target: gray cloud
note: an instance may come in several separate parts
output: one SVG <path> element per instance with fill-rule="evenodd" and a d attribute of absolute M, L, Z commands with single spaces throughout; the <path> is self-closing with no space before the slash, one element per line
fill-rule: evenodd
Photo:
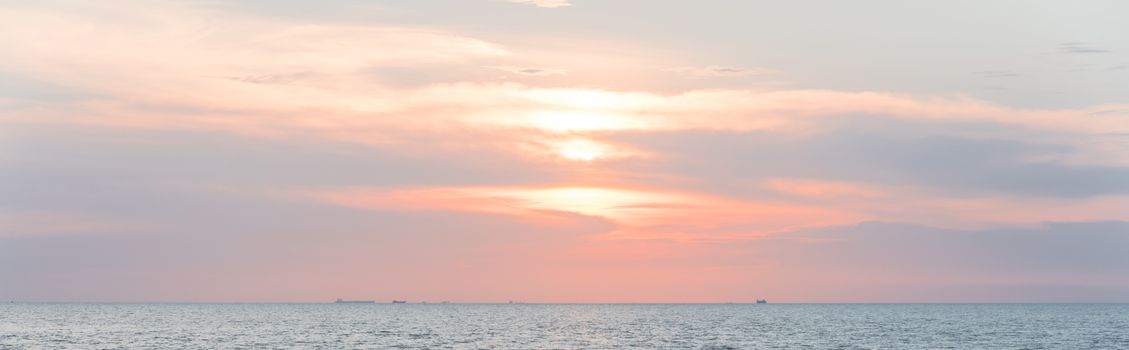
<path fill-rule="evenodd" d="M 617 136 L 618 140 L 667 155 L 660 161 L 619 164 L 625 169 L 676 174 L 697 179 L 715 191 L 730 193 L 750 180 L 786 177 L 864 182 L 882 185 L 914 185 L 954 194 L 1004 194 L 1053 197 L 1083 197 L 1129 193 L 1129 168 L 1120 166 L 1066 164 L 1061 162 L 1035 159 L 1060 158 L 1071 154 L 1075 150 L 1069 145 L 1017 141 L 1010 139 L 961 136 L 961 129 L 986 131 L 995 129 L 1007 130 L 1005 126 L 990 124 L 946 124 L 900 121 L 878 118 L 852 118 L 851 123 L 811 137 L 799 137 L 757 132 L 738 133 L 718 132 L 660 133 L 640 133 Z M 1016 129 L 998 135 L 1017 135 L 1028 131 Z M 1026 135 L 1025 139 L 1038 139 L 1039 135 Z"/>
<path fill-rule="evenodd" d="M 338 274 L 407 281 L 426 276 L 453 284 L 465 284 L 466 269 L 483 272 L 478 278 L 509 278 L 506 261 L 533 261 L 527 254 L 545 254 L 586 235 L 607 231 L 613 226 L 600 218 L 560 213 L 550 226 L 499 215 L 437 211 L 415 212 L 385 212 L 338 207 L 288 193 L 293 190 L 362 186 L 445 186 L 538 183 L 556 179 L 551 165 L 529 166 L 505 155 L 481 150 L 467 150 L 460 157 L 440 158 L 421 147 L 414 152 L 373 146 L 297 138 L 275 139 L 185 131 L 137 130 L 73 126 L 8 124 L 0 134 L 0 216 L 15 213 L 71 213 L 82 219 L 137 223 L 127 226 L 102 225 L 55 233 L 18 232 L 0 235 L 0 300 L 264 300 L 271 292 L 323 288 L 326 295 L 302 296 L 300 292 L 287 292 L 287 298 L 330 299 L 334 294 L 371 283 L 364 279 L 334 280 Z M 421 295 L 438 282 L 421 280 L 403 284 L 404 295 Z M 224 285 L 203 291 L 199 285 Z M 503 295 L 502 290 L 482 294 Z"/>
<path fill-rule="evenodd" d="M 1066 42 L 1064 43 L 1060 43 L 1057 47 L 1059 52 L 1073 54 L 1096 54 L 1111 53 L 1112 51 L 1093 46 L 1090 44 L 1082 42 Z"/>
<path fill-rule="evenodd" d="M 1123 247 L 1129 246 L 1129 222 L 1107 222 L 1046 223 L 1028 227 L 1010 227 L 963 230 L 940 229 L 907 224 L 874 222 L 793 232 L 770 240 L 749 242 L 746 247 L 756 259 L 776 260 L 784 270 L 817 275 L 804 276 L 799 283 L 818 285 L 820 277 L 835 280 L 866 278 L 871 285 L 827 286 L 838 291 L 840 300 L 856 295 L 878 295 L 893 301 L 946 301 L 951 302 L 984 301 L 1102 301 L 1129 302 L 1129 258 Z"/>
<path fill-rule="evenodd" d="M 556 180 L 560 174 L 552 165 L 531 166 L 511 156 L 489 150 L 468 148 L 437 154 L 426 149 L 427 136 L 420 136 L 415 144 L 382 147 L 326 141 L 322 139 L 286 139 L 250 138 L 238 135 L 205 132 L 104 129 L 95 127 L 20 126 L 9 124 L 0 135 L 0 209 L 41 211 L 68 210 L 109 214 L 151 211 L 150 203 L 181 194 L 218 188 L 253 190 L 363 186 L 446 186 L 539 183 Z M 407 147 L 417 147 L 417 152 L 402 152 Z"/>
<path fill-rule="evenodd" d="M 166 225 L 139 233 L 115 235 L 85 235 L 0 238 L 0 298 L 7 300 L 52 301 L 140 301 L 231 300 L 262 301 L 281 293 L 289 298 L 331 300 L 335 293 L 362 293 L 379 296 L 394 295 L 420 297 L 454 291 L 462 294 L 445 297 L 471 297 L 477 288 L 462 286 L 468 277 L 487 282 L 508 279 L 516 266 L 505 261 L 538 261 L 529 255 L 545 254 L 573 242 L 578 236 L 607 230 L 611 225 L 591 217 L 560 217 L 556 225 L 535 225 L 503 216 L 444 212 L 372 212 L 235 194 L 198 193 L 192 198 L 165 194 L 145 204 L 174 215 L 165 218 Z M 388 286 L 387 281 L 405 282 Z M 505 295 L 501 290 L 491 295 Z M 153 215 L 151 211 L 136 214 Z"/>

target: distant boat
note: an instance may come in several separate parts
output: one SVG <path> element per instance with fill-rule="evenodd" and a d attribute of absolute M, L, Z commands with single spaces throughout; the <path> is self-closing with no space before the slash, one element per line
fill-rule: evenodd
<path fill-rule="evenodd" d="M 341 298 L 337 298 L 334 303 L 340 304 L 347 303 L 361 303 L 372 304 L 376 302 L 373 300 L 345 300 Z"/>
<path fill-rule="evenodd" d="M 764 299 L 757 299 L 756 302 L 756 304 L 767 304 L 767 301 Z"/>
<path fill-rule="evenodd" d="M 395 304 L 400 304 L 407 303 L 407 301 L 401 300 L 393 300 L 392 303 Z"/>

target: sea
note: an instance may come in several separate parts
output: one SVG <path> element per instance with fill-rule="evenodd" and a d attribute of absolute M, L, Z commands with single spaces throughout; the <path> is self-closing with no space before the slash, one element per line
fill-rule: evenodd
<path fill-rule="evenodd" d="M 60 303 L 0 303 L 0 349 L 1129 349 L 1129 304 L 611 304 L 328 304 Z"/>

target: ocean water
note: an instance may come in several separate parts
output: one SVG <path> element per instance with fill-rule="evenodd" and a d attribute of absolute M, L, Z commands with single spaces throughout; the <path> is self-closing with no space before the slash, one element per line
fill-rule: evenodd
<path fill-rule="evenodd" d="M 715 304 L 209 304 L 13 303 L 0 305 L 0 349 L 394 349 L 398 348 L 421 349 L 1129 349 L 1129 304 Z"/>

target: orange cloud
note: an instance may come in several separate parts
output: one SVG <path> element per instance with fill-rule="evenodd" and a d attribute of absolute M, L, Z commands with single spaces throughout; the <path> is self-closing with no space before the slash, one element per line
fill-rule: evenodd
<path fill-rule="evenodd" d="M 740 132 L 758 131 L 792 137 L 813 137 L 858 114 L 918 120 L 996 123 L 1083 136 L 1061 142 L 1079 148 L 1069 161 L 1103 164 L 1129 164 L 1129 139 L 1117 135 L 1129 130 L 1124 104 L 1052 110 L 1018 109 L 962 97 L 928 97 L 892 93 L 815 90 L 711 89 L 665 94 L 639 89 L 617 90 L 605 86 L 543 87 L 502 81 L 457 79 L 413 87 L 398 87 L 365 74 L 368 69 L 454 64 L 483 68 L 560 67 L 569 77 L 554 75 L 544 79 L 567 79 L 580 68 L 671 67 L 655 55 L 636 57 L 586 52 L 597 44 L 566 52 L 536 52 L 444 30 L 410 27 L 288 23 L 275 19 L 214 12 L 175 1 L 135 2 L 130 6 L 87 4 L 89 11 L 54 11 L 33 6 L 0 9 L 1 70 L 90 94 L 74 101 L 42 103 L 0 97 L 1 122 L 111 125 L 118 127 L 204 130 L 267 137 L 317 139 L 397 146 L 403 153 L 485 149 L 517 155 L 532 164 L 575 163 L 558 169 L 574 182 L 558 187 L 443 188 L 402 190 L 373 197 L 397 199 L 380 207 L 486 211 L 520 216 L 555 211 L 606 217 L 620 224 L 623 237 L 664 234 L 691 237 L 708 231 L 716 237 L 766 232 L 867 218 L 894 218 L 959 217 L 977 223 L 994 218 L 1095 218 L 1061 203 L 1028 204 L 1022 199 L 947 198 L 885 186 L 803 179 L 778 179 L 755 185 L 820 206 L 741 200 L 671 190 L 620 188 L 606 182 L 644 176 L 687 181 L 662 174 L 619 174 L 602 166 L 611 162 L 645 160 L 665 156 L 608 140 L 616 133 L 710 130 Z M 567 204 L 568 193 L 593 195 L 607 202 L 590 207 Z M 350 206 L 369 206 L 372 198 L 331 197 Z M 535 61 L 566 56 L 573 65 Z M 993 207 L 1024 208 L 1029 215 Z M 1120 217 L 1115 209 L 1102 209 L 1107 217 Z"/>
<path fill-rule="evenodd" d="M 615 70 L 651 66 L 656 72 L 671 66 L 656 54 L 629 57 L 591 49 L 615 47 L 614 43 L 587 43 L 578 49 L 540 53 L 524 47 L 512 47 L 450 31 L 413 27 L 289 23 L 278 19 L 226 13 L 174 1 L 146 1 L 131 6 L 84 4 L 85 11 L 53 11 L 40 5 L 0 9 L 0 37 L 7 44 L 0 48 L 0 69 L 96 96 L 75 101 L 28 106 L 28 101 L 0 100 L 4 107 L 19 109 L 0 118 L 16 121 L 107 124 L 128 127 L 210 130 L 261 136 L 309 136 L 353 142 L 387 144 L 413 139 L 415 133 L 456 135 L 471 130 L 493 134 L 492 142 L 534 156 L 583 161 L 630 157 L 646 153 L 600 140 L 597 133 L 698 130 L 757 131 L 809 136 L 824 131 L 829 123 L 859 114 L 942 121 L 980 121 L 1088 135 L 1092 141 L 1076 145 L 1083 150 L 1073 161 L 1129 164 L 1126 138 L 1108 136 L 1129 131 L 1128 107 L 1113 105 L 1074 109 L 1040 110 L 1015 109 L 962 97 L 928 97 L 876 92 L 847 92 L 820 90 L 715 89 L 663 94 L 640 88 L 624 91 L 603 87 L 540 87 L 501 81 L 458 79 L 408 88 L 391 85 L 365 73 L 376 68 L 430 67 L 443 64 L 482 67 L 554 67 L 553 72 L 590 67 Z M 568 57 L 569 66 L 552 61 L 552 57 Z M 712 67 L 706 70 L 728 72 L 735 70 Z"/>
<path fill-rule="evenodd" d="M 352 207 L 385 210 L 442 210 L 496 213 L 537 221 L 556 221 L 561 212 L 605 218 L 618 225 L 617 229 L 604 235 L 604 239 L 656 239 L 685 241 L 747 239 L 800 228 L 852 223 L 865 219 L 864 215 L 852 212 L 791 204 L 739 200 L 702 194 L 653 189 L 573 186 L 539 186 L 535 187 L 477 187 L 453 188 L 373 189 L 363 188 L 307 193 L 310 197 L 333 204 Z"/>

